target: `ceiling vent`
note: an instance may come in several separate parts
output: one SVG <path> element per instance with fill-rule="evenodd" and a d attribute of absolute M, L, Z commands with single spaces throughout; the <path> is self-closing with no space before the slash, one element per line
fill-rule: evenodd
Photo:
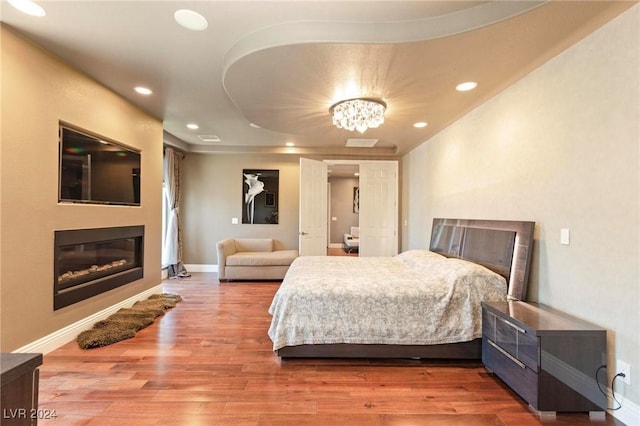
<path fill-rule="evenodd" d="M 221 138 L 215 135 L 198 135 L 198 138 L 202 140 L 204 142 L 220 142 L 221 140 Z"/>
<path fill-rule="evenodd" d="M 373 147 L 377 143 L 379 139 L 375 139 L 355 138 L 349 138 L 346 142 L 345 146 L 348 147 Z"/>

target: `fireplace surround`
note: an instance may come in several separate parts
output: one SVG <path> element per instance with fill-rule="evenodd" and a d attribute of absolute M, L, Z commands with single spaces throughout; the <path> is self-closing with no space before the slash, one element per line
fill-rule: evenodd
<path fill-rule="evenodd" d="M 54 231 L 54 311 L 142 278 L 143 270 L 144 225 L 133 226 L 65 230 Z"/>

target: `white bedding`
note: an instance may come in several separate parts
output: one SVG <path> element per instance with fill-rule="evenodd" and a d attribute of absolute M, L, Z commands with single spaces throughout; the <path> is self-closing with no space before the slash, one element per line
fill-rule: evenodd
<path fill-rule="evenodd" d="M 273 319 L 268 333 L 273 342 L 273 349 L 304 344 L 332 344 L 336 343 L 426 345 L 461 342 L 481 337 L 481 301 L 506 301 L 507 286 L 504 278 L 481 266 L 457 259 L 449 259 L 426 250 L 412 250 L 393 257 L 341 257 L 311 256 L 299 257 L 293 262 L 273 300 L 269 311 Z"/>

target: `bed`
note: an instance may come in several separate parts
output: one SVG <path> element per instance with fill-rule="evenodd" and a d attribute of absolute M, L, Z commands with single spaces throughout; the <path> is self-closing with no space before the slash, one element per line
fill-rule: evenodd
<path fill-rule="evenodd" d="M 269 310 L 272 316 L 269 334 L 276 354 L 282 357 L 401 358 L 479 359 L 481 355 L 481 302 L 525 298 L 533 238 L 534 222 L 449 219 L 433 220 L 430 246 L 428 250 L 411 250 L 392 257 L 347 257 L 303 256 L 293 262 L 273 300 Z"/>

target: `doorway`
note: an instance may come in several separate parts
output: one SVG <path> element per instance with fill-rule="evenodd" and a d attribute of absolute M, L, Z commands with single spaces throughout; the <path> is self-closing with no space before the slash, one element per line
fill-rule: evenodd
<path fill-rule="evenodd" d="M 300 157 L 299 238 L 299 256 L 326 255 L 328 246 L 328 163 L 336 164 L 359 163 L 359 256 L 392 256 L 398 253 L 398 203 L 399 193 L 398 161 L 368 160 L 355 161 L 347 160 L 318 161 Z"/>
<path fill-rule="evenodd" d="M 358 256 L 359 248 L 359 163 L 351 164 L 328 164 L 328 218 L 327 227 L 328 255 L 337 255 Z"/>
<path fill-rule="evenodd" d="M 328 167 L 345 166 L 357 166 L 358 170 L 357 201 L 359 241 L 358 251 L 360 256 L 391 256 L 398 253 L 398 206 L 399 190 L 398 161 L 370 160 L 324 160 Z M 352 198 L 355 207 L 356 196 L 355 189 Z M 326 222 L 336 223 L 329 217 Z M 356 173 L 355 169 L 350 171 Z M 344 231 L 339 232 L 344 235 Z"/>

